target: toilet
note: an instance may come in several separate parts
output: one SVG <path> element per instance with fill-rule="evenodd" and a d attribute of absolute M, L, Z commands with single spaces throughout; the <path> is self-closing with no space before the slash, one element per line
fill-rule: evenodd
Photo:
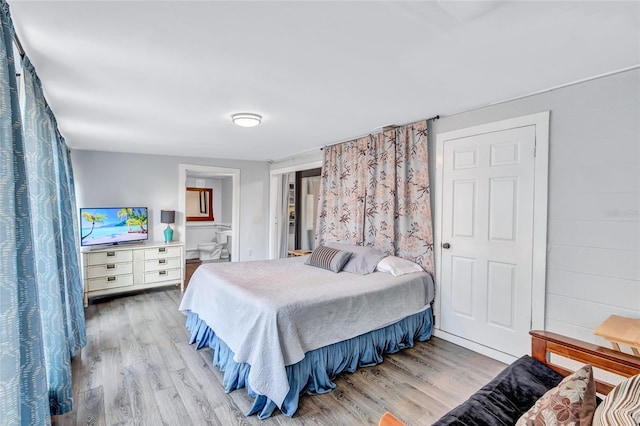
<path fill-rule="evenodd" d="M 220 259 L 223 252 L 224 247 L 227 242 L 227 235 L 217 231 L 214 238 L 212 242 L 198 244 L 199 256 L 200 260 L 203 261 L 216 260 Z"/>

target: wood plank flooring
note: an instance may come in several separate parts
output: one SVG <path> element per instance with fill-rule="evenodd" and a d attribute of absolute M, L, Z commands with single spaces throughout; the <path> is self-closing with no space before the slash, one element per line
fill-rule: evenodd
<path fill-rule="evenodd" d="M 437 338 L 417 343 L 414 348 L 386 356 L 383 364 L 340 375 L 335 382 L 338 388 L 327 394 L 301 397 L 299 409 L 292 419 L 276 411 L 271 418 L 261 421 L 256 416 L 244 417 L 252 402 L 244 389 L 225 394 L 222 384 L 223 375 L 212 363 L 211 349 L 195 350 L 188 342 L 189 335 L 185 328 L 185 317 L 177 311 L 182 293 L 177 289 L 167 288 L 113 299 L 91 305 L 85 310 L 88 344 L 72 362 L 75 409 L 71 413 L 51 418 L 54 425 L 247 425 L 277 426 L 292 425 L 376 425 L 384 411 L 391 411 L 408 425 L 428 425 L 468 397 L 504 368 L 504 364 Z"/>

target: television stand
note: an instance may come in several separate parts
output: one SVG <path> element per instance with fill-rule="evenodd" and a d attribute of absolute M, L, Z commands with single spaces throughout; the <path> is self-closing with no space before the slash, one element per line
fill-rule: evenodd
<path fill-rule="evenodd" d="M 184 292 L 184 247 L 181 242 L 169 243 L 122 244 L 101 248 L 93 248 L 82 253 L 84 284 L 84 306 L 88 307 L 88 302 L 91 297 L 111 295 L 171 285 L 180 285 L 180 289 Z"/>

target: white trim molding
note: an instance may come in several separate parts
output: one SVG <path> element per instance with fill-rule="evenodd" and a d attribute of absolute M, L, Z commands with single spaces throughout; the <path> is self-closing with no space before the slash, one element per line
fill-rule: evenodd
<path fill-rule="evenodd" d="M 507 364 L 513 363 L 518 358 L 511 355 L 477 343 L 446 332 L 439 329 L 434 329 L 433 334 L 434 336 L 458 345 L 478 353 L 497 360 Z"/>

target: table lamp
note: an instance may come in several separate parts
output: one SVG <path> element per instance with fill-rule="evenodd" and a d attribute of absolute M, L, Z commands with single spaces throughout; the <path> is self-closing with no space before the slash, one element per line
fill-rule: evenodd
<path fill-rule="evenodd" d="M 175 211 L 171 210 L 161 210 L 161 223 L 165 223 L 168 225 L 164 231 L 165 243 L 171 242 L 173 237 L 173 230 L 169 225 L 175 222 Z"/>

